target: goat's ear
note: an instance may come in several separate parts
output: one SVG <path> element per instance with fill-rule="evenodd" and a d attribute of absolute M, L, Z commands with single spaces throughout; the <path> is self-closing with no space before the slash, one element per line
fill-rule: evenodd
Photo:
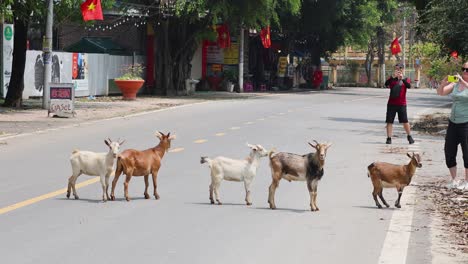
<path fill-rule="evenodd" d="M 408 152 L 407 155 L 409 158 L 412 158 L 411 154 Z"/>
<path fill-rule="evenodd" d="M 158 131 L 154 134 L 161 140 L 163 136 L 164 135 L 160 132 Z"/>
<path fill-rule="evenodd" d="M 173 135 L 168 137 L 169 140 L 173 140 L 176 139 L 176 135 Z"/>
<path fill-rule="evenodd" d="M 313 143 L 308 142 L 308 144 L 312 147 L 317 150 L 317 146 L 312 144 Z"/>
<path fill-rule="evenodd" d="M 332 146 L 333 143 L 327 143 L 325 149 L 327 149 Z"/>

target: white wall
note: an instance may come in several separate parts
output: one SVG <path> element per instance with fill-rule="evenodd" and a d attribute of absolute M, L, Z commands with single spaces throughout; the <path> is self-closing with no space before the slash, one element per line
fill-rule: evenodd
<path fill-rule="evenodd" d="M 191 79 L 195 79 L 200 80 L 202 77 L 202 43 L 200 43 L 192 59 L 191 63 L 192 67 L 191 70 Z"/>

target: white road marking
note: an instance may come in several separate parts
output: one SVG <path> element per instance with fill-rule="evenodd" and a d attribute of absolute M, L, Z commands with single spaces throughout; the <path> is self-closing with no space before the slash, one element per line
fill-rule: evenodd
<path fill-rule="evenodd" d="M 405 264 L 408 250 L 414 211 L 415 197 L 416 187 L 412 186 L 407 186 L 404 190 L 400 203 L 403 207 L 394 211 L 392 217 L 378 262 L 380 264 Z"/>

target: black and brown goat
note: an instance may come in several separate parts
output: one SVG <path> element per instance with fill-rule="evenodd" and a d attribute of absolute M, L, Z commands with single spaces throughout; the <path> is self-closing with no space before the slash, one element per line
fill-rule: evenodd
<path fill-rule="evenodd" d="M 276 209 L 274 198 L 276 189 L 279 185 L 279 181 L 283 178 L 289 181 L 306 181 L 310 196 L 310 206 L 312 211 L 318 211 L 319 209 L 316 204 L 317 190 L 318 182 L 322 177 L 324 173 L 323 169 L 327 150 L 331 145 L 331 143 L 320 144 L 314 140 L 315 144 L 308 143 L 317 151 L 314 153 L 310 153 L 303 155 L 281 152 L 274 154 L 270 151 L 270 163 L 272 174 L 272 183 L 269 188 L 269 193 L 268 202 L 271 209 Z"/>
<path fill-rule="evenodd" d="M 407 156 L 411 159 L 409 163 L 405 165 L 399 165 L 383 162 L 374 162 L 368 166 L 368 177 L 370 177 L 374 188 L 372 194 L 378 208 L 382 208 L 382 207 L 377 198 L 377 194 L 386 207 L 389 207 L 382 194 L 383 188 L 396 188 L 398 192 L 398 198 L 394 206 L 401 209 L 400 201 L 404 187 L 409 185 L 416 170 L 416 168 L 421 168 L 422 166 L 420 154 L 412 152 L 414 153 L 407 153 Z"/>

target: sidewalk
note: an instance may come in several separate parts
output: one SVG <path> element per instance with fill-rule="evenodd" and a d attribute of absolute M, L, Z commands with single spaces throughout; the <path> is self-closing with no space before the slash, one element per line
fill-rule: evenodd
<path fill-rule="evenodd" d="M 0 141 L 11 136 L 78 124 L 86 122 L 128 115 L 147 111 L 151 111 L 184 105 L 216 100 L 240 100 L 263 97 L 283 93 L 285 92 L 257 93 L 239 93 L 217 92 L 198 92 L 194 95 L 190 96 L 169 97 L 155 96 L 138 96 L 136 100 L 132 101 L 123 101 L 120 96 L 115 96 L 97 97 L 95 101 L 87 98 L 76 98 L 75 105 L 76 116 L 73 118 L 59 118 L 47 117 L 47 111 L 42 108 L 42 98 L 23 100 L 23 108 L 19 110 L 8 108 L 0 107 Z M 302 90 L 288 91 L 289 93 L 306 92 L 312 91 L 310 90 Z"/>

